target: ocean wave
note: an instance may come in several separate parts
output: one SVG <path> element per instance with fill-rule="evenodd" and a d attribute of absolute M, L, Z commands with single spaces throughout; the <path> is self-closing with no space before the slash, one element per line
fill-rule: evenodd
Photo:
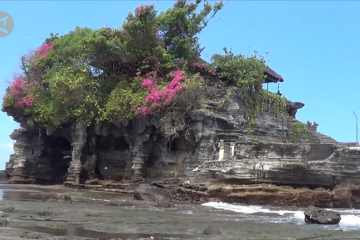
<path fill-rule="evenodd" d="M 266 219 L 272 222 L 281 223 L 289 222 L 289 220 L 294 221 L 298 224 L 305 224 L 304 219 L 304 212 L 302 211 L 280 210 L 276 209 L 272 209 L 260 206 L 252 205 L 241 205 L 219 202 L 210 202 L 202 204 L 204 206 L 240 213 L 251 215 L 256 213 L 273 214 L 277 214 L 277 216 L 272 219 Z M 342 231 L 360 230 L 360 210 L 350 209 L 325 209 L 327 210 L 339 212 L 341 215 L 341 220 L 338 226 Z M 332 229 L 336 226 L 329 228 Z"/>
<path fill-rule="evenodd" d="M 211 207 L 218 209 L 228 210 L 230 211 L 248 214 L 259 213 L 273 213 L 283 216 L 281 215 L 288 214 L 299 214 L 297 213 L 301 211 L 280 210 L 273 210 L 259 206 L 251 205 L 238 205 L 220 202 L 219 203 L 215 202 L 208 202 L 201 205 Z"/>

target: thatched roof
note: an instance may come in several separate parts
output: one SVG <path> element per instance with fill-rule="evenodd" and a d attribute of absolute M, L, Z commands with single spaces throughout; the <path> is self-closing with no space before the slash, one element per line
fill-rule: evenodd
<path fill-rule="evenodd" d="M 264 74 L 267 76 L 265 82 L 283 82 L 284 80 L 282 76 L 277 73 L 269 67 L 266 68 L 268 69 L 266 69 Z"/>

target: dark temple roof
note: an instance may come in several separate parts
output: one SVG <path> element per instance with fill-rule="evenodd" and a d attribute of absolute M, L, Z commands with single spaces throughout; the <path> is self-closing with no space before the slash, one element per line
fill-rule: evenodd
<path fill-rule="evenodd" d="M 267 76 L 265 81 L 266 83 L 271 82 L 283 82 L 284 80 L 282 76 L 277 73 L 269 67 L 267 67 L 265 71 L 265 75 Z"/>

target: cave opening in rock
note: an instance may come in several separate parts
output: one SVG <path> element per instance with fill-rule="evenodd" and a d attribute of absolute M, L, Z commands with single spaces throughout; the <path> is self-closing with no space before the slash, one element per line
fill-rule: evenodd
<path fill-rule="evenodd" d="M 231 130 L 235 128 L 235 125 L 233 124 L 229 124 L 231 123 L 223 119 L 217 118 L 216 121 L 218 126 L 223 129 L 226 130 Z"/>
<path fill-rule="evenodd" d="M 193 148 L 189 143 L 185 137 L 186 136 L 181 136 L 177 138 L 176 138 L 172 141 L 167 143 L 168 149 L 169 149 L 174 152 L 181 151 L 187 151 Z"/>
<path fill-rule="evenodd" d="M 178 139 L 174 139 L 172 142 L 168 142 L 168 149 L 170 149 L 172 151 L 179 151 L 180 146 L 179 145 L 179 141 Z"/>
<path fill-rule="evenodd" d="M 130 147 L 128 143 L 126 141 L 125 136 L 123 136 L 115 137 L 114 135 L 110 134 L 105 137 L 106 136 L 100 136 L 97 142 L 97 146 L 100 151 L 117 150 L 126 150 Z"/>
<path fill-rule="evenodd" d="M 150 137 L 150 139 L 154 139 L 155 140 L 153 144 L 151 149 L 151 153 L 146 162 L 146 165 L 147 169 L 157 168 L 160 165 L 164 163 L 160 160 L 163 158 L 163 154 L 166 154 L 168 148 L 168 144 L 164 137 L 159 133 L 157 132 L 158 133 L 153 133 Z"/>
<path fill-rule="evenodd" d="M 94 172 L 96 178 L 100 180 L 104 180 L 104 177 L 101 173 L 98 167 L 99 166 L 96 166 Z"/>
<path fill-rule="evenodd" d="M 48 159 L 48 164 L 50 168 L 51 172 L 51 178 L 50 182 L 57 184 L 60 184 L 64 182 L 66 177 L 71 160 L 71 156 L 72 150 L 71 144 L 66 138 L 58 136 L 57 137 L 53 136 L 48 136 L 46 140 L 46 145 L 44 150 L 45 154 L 45 158 Z M 41 181 L 41 179 L 38 180 Z"/>

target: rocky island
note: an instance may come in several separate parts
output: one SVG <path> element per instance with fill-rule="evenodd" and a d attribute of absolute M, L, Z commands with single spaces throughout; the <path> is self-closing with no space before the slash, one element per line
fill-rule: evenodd
<path fill-rule="evenodd" d="M 173 7 L 157 15 L 154 5 L 144 5 L 136 8 L 134 13 L 129 13 L 122 27 L 117 29 L 107 27 L 100 29 L 78 28 L 62 36 L 53 33 L 40 47 L 21 58 L 22 72 L 16 76 L 7 90 L 2 103 L 2 110 L 20 124 L 21 128 L 14 130 L 10 137 L 14 140 L 14 152 L 5 166 L 9 184 L 61 184 L 73 188 L 82 188 L 135 194 L 138 199 L 155 200 L 169 193 L 168 198 L 194 202 L 217 201 L 240 203 L 345 208 L 360 208 L 360 147 L 350 143 L 340 143 L 317 131 L 317 122 L 302 123 L 296 119 L 296 114 L 305 104 L 285 99 L 280 92 L 272 93 L 262 88 L 268 84 L 279 84 L 284 81 L 283 77 L 267 66 L 263 57 L 255 53 L 250 56 L 236 55 L 224 47 L 224 54 L 214 54 L 209 64 L 200 58 L 202 50 L 197 36 L 223 6 L 222 2 L 212 5 L 206 1 L 203 10 L 196 10 L 201 1 L 191 2 L 178 0 Z"/>

